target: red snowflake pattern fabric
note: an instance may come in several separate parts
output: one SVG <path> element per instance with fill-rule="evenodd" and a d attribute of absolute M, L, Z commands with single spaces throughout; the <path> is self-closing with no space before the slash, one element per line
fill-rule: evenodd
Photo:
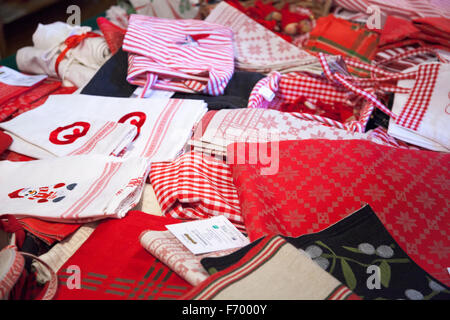
<path fill-rule="evenodd" d="M 345 141 L 319 140 L 304 140 L 300 141 L 282 141 L 271 149 L 271 143 L 266 144 L 260 143 L 255 147 L 264 148 L 273 160 L 278 158 L 270 152 L 279 150 L 278 172 L 273 175 L 260 175 L 264 166 L 260 164 L 241 164 L 243 159 L 233 159 L 231 166 L 234 181 L 237 188 L 243 217 L 249 237 L 252 241 L 264 235 L 273 234 L 281 234 L 294 237 L 323 230 L 367 204 L 371 206 L 392 236 L 414 261 L 429 273 L 447 285 L 450 281 L 446 268 L 450 265 L 449 203 L 450 177 L 450 154 L 416 150 L 408 150 L 379 145 L 368 141 L 349 140 Z M 238 155 L 248 154 L 249 148 L 255 146 L 247 143 L 243 146 L 236 144 L 229 145 L 228 153 L 233 152 L 232 148 L 243 148 Z"/>

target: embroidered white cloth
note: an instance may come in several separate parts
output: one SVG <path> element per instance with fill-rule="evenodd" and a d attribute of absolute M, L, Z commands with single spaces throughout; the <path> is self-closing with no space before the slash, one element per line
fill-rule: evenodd
<path fill-rule="evenodd" d="M 67 125 L 66 119 L 71 119 L 75 117 L 83 119 L 100 119 L 135 126 L 138 134 L 133 141 L 120 156 L 126 157 L 132 156 L 149 158 L 153 161 L 170 161 L 175 159 L 190 138 L 194 124 L 198 122 L 207 110 L 206 105 L 203 100 L 159 99 L 139 99 L 119 98 L 95 96 L 78 94 L 79 95 L 53 95 L 40 107 L 27 112 L 18 117 L 26 117 L 31 120 L 37 118 L 42 119 L 43 115 L 51 117 L 53 122 L 59 126 Z M 69 132 L 69 136 L 75 134 Z"/>
<path fill-rule="evenodd" d="M 123 41 L 123 50 L 130 53 L 127 80 L 132 84 L 144 86 L 145 90 L 154 89 L 188 92 L 190 93 L 201 92 L 216 96 L 223 94 L 226 86 L 233 75 L 234 67 L 232 40 L 232 32 L 229 28 L 200 20 L 181 20 L 165 19 L 134 14 L 130 16 L 128 28 Z"/>
<path fill-rule="evenodd" d="M 317 71 L 320 66 L 315 57 L 278 36 L 237 9 L 222 0 L 209 14 L 205 21 L 222 25 L 231 28 L 234 34 L 233 40 L 234 48 L 234 52 L 237 68 L 244 70 L 265 73 L 276 70 L 281 72 L 298 71 L 305 71 L 315 64 Z"/>
<path fill-rule="evenodd" d="M 142 233 L 140 237 L 140 244 L 151 254 L 166 265 L 181 277 L 194 286 L 198 285 L 198 284 L 210 276 L 200 263 L 201 259 L 208 257 L 218 257 L 230 254 L 238 249 L 232 249 L 208 253 L 200 255 L 195 255 L 191 252 L 169 231 L 159 231 L 147 230 Z"/>
<path fill-rule="evenodd" d="M 62 22 L 55 22 L 47 25 L 39 24 L 33 35 L 33 46 L 24 47 L 18 50 L 16 57 L 17 64 L 20 71 L 35 74 L 46 74 L 52 77 L 60 78 L 55 69 L 55 64 L 59 55 L 66 47 L 65 40 L 69 37 L 75 35 L 83 35 L 93 30 L 89 27 L 72 26 Z M 59 73 L 64 85 L 82 87 L 91 79 L 99 68 L 111 57 L 111 53 L 107 44 L 103 37 L 92 37 L 84 39 L 80 44 L 67 51 L 66 55 L 59 65 Z"/>
<path fill-rule="evenodd" d="M 390 119 L 388 133 L 393 136 L 399 139 L 407 142 L 430 150 L 450 152 L 450 91 L 449 87 L 450 79 L 450 64 L 431 63 L 422 65 L 403 71 L 408 72 L 418 70 L 417 78 L 414 80 L 402 80 L 398 82 L 398 86 L 411 89 L 410 93 L 406 94 L 395 93 L 393 112 L 398 115 L 397 121 Z"/>
<path fill-rule="evenodd" d="M 54 157 L 60 157 L 68 155 L 93 154 L 117 155 L 132 142 L 137 133 L 136 127 L 130 124 L 94 119 L 87 116 L 81 117 L 67 109 L 63 114 L 55 114 L 49 113 L 47 108 L 37 108 L 32 111 L 24 113 L 6 122 L 0 123 L 0 127 L 10 134 L 14 141 L 8 149 L 38 159 L 44 159 Z"/>
<path fill-rule="evenodd" d="M 145 181 L 150 167 L 148 159 L 135 157 L 125 159 L 95 155 L 81 155 L 75 156 L 23 162 L 0 161 L 0 174 L 2 181 L 0 188 L 0 201 L 2 205 L 0 209 L 0 214 L 11 214 L 19 216 L 29 216 L 51 221 L 72 222 L 86 222 L 110 217 L 121 218 L 125 216 L 127 212 L 137 204 L 141 196 Z"/>

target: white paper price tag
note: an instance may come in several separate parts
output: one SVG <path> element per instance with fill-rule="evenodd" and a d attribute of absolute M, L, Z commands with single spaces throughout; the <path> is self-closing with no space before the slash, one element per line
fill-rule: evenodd
<path fill-rule="evenodd" d="M 224 216 L 219 216 L 208 219 L 191 221 L 183 223 L 174 224 L 170 225 L 166 225 L 167 229 L 194 254 L 200 254 L 217 251 L 242 247 L 250 243 L 248 239 Z"/>

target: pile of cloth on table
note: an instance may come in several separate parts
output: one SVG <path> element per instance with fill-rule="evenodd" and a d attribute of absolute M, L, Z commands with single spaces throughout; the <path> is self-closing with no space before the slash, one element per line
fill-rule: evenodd
<path fill-rule="evenodd" d="M 308 7 L 305 1 L 180 1 L 133 0 L 111 8 L 97 20 L 99 30 L 57 22 L 38 26 L 31 46 L 17 51 L 18 71 L 0 65 L 0 291 L 0 299 L 113 300 L 380 300 L 450 300 L 450 244 L 448 230 L 450 175 L 450 36 L 449 8 L 427 0 L 380 1 L 325 0 Z M 212 227 L 239 236 L 219 238 L 226 243 L 244 238 L 241 244 L 197 252 L 184 242 L 213 244 L 212 234 L 186 233 L 182 239 L 174 230 L 219 219 L 227 222 Z"/>

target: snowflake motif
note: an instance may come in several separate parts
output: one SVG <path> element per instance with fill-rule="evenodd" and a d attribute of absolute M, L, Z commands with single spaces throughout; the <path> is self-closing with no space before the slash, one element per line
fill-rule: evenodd
<path fill-rule="evenodd" d="M 422 203 L 425 209 L 430 209 L 434 206 L 436 205 L 436 200 L 430 197 L 427 192 L 421 192 L 416 198 L 418 202 Z"/>
<path fill-rule="evenodd" d="M 255 22 L 248 20 L 247 20 L 243 23 L 243 27 L 246 34 L 247 33 L 256 32 L 257 30 L 257 24 Z"/>
<path fill-rule="evenodd" d="M 280 41 L 279 43 L 278 41 L 278 52 L 282 54 L 285 52 L 289 52 L 290 51 L 292 47 L 288 42 L 284 41 Z"/>
<path fill-rule="evenodd" d="M 330 191 L 327 189 L 326 189 L 321 185 L 317 186 L 316 186 L 311 190 L 309 191 L 309 195 L 310 197 L 314 197 L 316 198 L 316 202 L 322 201 L 326 201 L 325 200 L 326 197 L 331 195 Z"/>
<path fill-rule="evenodd" d="M 312 133 L 310 134 L 310 138 L 313 139 L 321 139 L 325 138 L 326 134 L 326 132 L 321 132 L 319 129 L 316 134 Z"/>
<path fill-rule="evenodd" d="M 409 154 L 406 154 L 399 160 L 406 165 L 411 168 L 411 167 L 414 168 L 418 166 L 420 162 L 417 158 L 414 157 Z"/>
<path fill-rule="evenodd" d="M 302 222 L 306 222 L 306 216 L 304 215 L 299 215 L 299 214 L 297 209 L 290 211 L 289 213 L 286 217 L 286 221 L 290 222 L 291 226 L 294 227 L 300 227 Z"/>
<path fill-rule="evenodd" d="M 363 145 L 356 145 L 358 146 L 354 147 L 353 152 L 359 154 L 363 157 L 371 158 L 373 156 L 373 152 L 369 149 L 368 149 Z"/>
<path fill-rule="evenodd" d="M 258 45 L 251 45 L 248 47 L 248 51 L 250 55 L 261 55 L 262 51 L 260 46 Z"/>
<path fill-rule="evenodd" d="M 315 148 L 314 146 L 308 145 L 303 148 L 303 149 L 297 151 L 303 156 L 309 157 L 307 158 L 309 159 L 313 159 L 317 157 L 321 152 L 320 150 Z"/>
<path fill-rule="evenodd" d="M 278 177 L 280 178 L 284 178 L 285 183 L 286 182 L 291 181 L 295 181 L 295 179 L 299 176 L 298 171 L 292 168 L 292 166 L 284 166 L 280 169 L 283 169 L 278 172 Z"/>
<path fill-rule="evenodd" d="M 257 190 L 265 197 L 269 199 L 275 199 L 275 195 L 273 191 L 270 190 L 267 186 L 263 184 L 264 185 L 256 185 Z"/>
<path fill-rule="evenodd" d="M 263 128 L 267 129 L 276 128 L 278 127 L 278 123 L 275 120 L 276 118 L 277 117 L 268 115 L 267 117 L 261 117 L 261 123 L 262 121 Z"/>
<path fill-rule="evenodd" d="M 272 221 L 271 221 L 265 225 L 268 232 L 269 231 L 271 233 L 275 234 L 279 234 L 280 232 L 280 231 L 277 224 Z"/>
<path fill-rule="evenodd" d="M 346 164 L 341 162 L 342 163 L 337 163 L 337 165 L 336 166 L 332 168 L 333 173 L 335 174 L 339 174 L 340 177 L 348 177 L 352 172 L 353 171 L 351 167 L 347 166 Z"/>
<path fill-rule="evenodd" d="M 373 200 L 374 201 L 379 201 L 383 198 L 385 197 L 385 191 L 379 188 L 377 184 L 373 184 L 375 185 L 370 185 L 368 189 L 364 190 L 366 196 L 370 196 Z"/>
<path fill-rule="evenodd" d="M 438 255 L 439 260 L 440 259 L 445 258 L 449 255 L 450 251 L 450 247 L 444 245 L 442 240 L 438 241 L 434 241 L 434 245 L 429 247 L 431 253 Z"/>
<path fill-rule="evenodd" d="M 299 129 L 294 127 L 290 127 L 288 131 L 288 133 L 294 136 L 298 136 L 299 134 Z"/>
<path fill-rule="evenodd" d="M 386 175 L 386 176 L 390 177 L 394 182 L 400 182 L 403 178 L 403 174 L 402 174 L 395 169 L 393 168 L 389 168 L 385 171 Z"/>
<path fill-rule="evenodd" d="M 436 177 L 432 180 L 434 184 L 435 184 L 442 187 L 443 190 L 448 191 L 450 188 L 450 180 L 449 180 L 445 177 L 442 175 Z"/>
<path fill-rule="evenodd" d="M 409 212 L 402 212 L 398 215 L 400 216 L 395 218 L 397 219 L 396 223 L 401 225 L 402 226 L 404 231 L 407 232 L 412 232 L 413 228 L 417 226 L 415 222 L 417 220 L 412 218 L 411 218 L 408 213 Z"/>

